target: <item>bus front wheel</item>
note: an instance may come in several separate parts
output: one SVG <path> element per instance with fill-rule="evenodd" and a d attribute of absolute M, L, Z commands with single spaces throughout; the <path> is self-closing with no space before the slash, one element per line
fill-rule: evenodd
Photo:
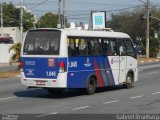
<path fill-rule="evenodd" d="M 126 77 L 126 83 L 124 85 L 125 88 L 132 88 L 133 86 L 133 75 L 130 73 L 128 73 Z"/>
<path fill-rule="evenodd" d="M 90 77 L 87 84 L 86 93 L 89 95 L 91 95 L 95 93 L 97 84 L 96 81 L 97 80 L 93 77 Z"/>

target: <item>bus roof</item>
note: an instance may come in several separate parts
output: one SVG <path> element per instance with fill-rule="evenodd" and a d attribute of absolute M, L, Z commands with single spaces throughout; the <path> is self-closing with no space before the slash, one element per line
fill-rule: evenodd
<path fill-rule="evenodd" d="M 69 30 L 69 35 L 72 36 L 82 36 L 86 37 L 84 36 L 95 37 L 102 37 L 117 38 L 130 38 L 128 34 L 119 32 L 115 32 L 103 31 L 91 31 L 77 30 Z"/>
<path fill-rule="evenodd" d="M 85 36 L 92 37 L 102 37 L 117 38 L 130 38 L 130 36 L 128 34 L 120 32 L 116 32 L 102 31 L 91 31 L 81 30 L 67 29 L 63 29 L 49 28 L 39 28 L 37 29 L 31 29 L 34 30 L 58 30 L 64 32 L 66 32 L 64 33 L 68 36 L 78 36 L 87 37 Z"/>

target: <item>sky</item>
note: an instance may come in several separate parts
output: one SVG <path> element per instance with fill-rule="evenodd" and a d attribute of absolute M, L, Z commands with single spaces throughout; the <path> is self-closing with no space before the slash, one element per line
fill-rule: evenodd
<path fill-rule="evenodd" d="M 107 19 L 110 19 L 110 14 L 124 10 L 130 10 L 134 9 L 138 6 L 140 7 L 144 7 L 144 3 L 140 2 L 141 1 L 147 2 L 146 1 L 148 0 L 66 0 L 66 15 L 69 22 L 88 22 L 89 20 L 90 15 L 91 11 L 107 11 Z M 28 10 L 30 10 L 39 18 L 47 12 L 58 13 L 58 0 L 23 0 L 24 2 L 24 4 Z M 20 0 L 0 0 L 1 4 L 3 2 L 9 3 L 11 2 L 15 5 L 20 5 Z M 151 5 L 155 5 L 160 8 L 160 0 L 150 0 Z M 44 4 L 41 4 L 42 3 Z"/>

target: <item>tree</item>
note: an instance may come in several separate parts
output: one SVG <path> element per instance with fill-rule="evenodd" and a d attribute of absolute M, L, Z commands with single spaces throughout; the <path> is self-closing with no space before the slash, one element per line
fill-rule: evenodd
<path fill-rule="evenodd" d="M 151 8 L 153 9 L 149 12 L 151 12 L 150 25 L 150 35 L 154 36 L 154 32 L 157 31 L 158 33 L 160 26 L 160 21 L 155 19 L 156 18 L 152 18 L 152 16 L 160 19 L 160 10 L 155 8 Z"/>
<path fill-rule="evenodd" d="M 20 14 L 19 9 L 15 8 L 12 3 L 8 4 L 7 3 L 3 3 L 3 17 L 4 21 L 3 19 L 4 25 L 4 27 L 10 27 L 19 26 L 19 24 Z"/>
<path fill-rule="evenodd" d="M 16 27 L 18 26 L 19 28 L 20 24 L 20 8 L 17 8 L 11 3 L 8 4 L 4 2 L 3 5 L 3 15 L 4 27 Z M 34 15 L 29 12 L 26 12 L 24 9 L 23 21 L 24 31 L 26 31 L 31 28 L 33 28 L 33 22 L 35 21 L 34 16 Z"/>
<path fill-rule="evenodd" d="M 56 28 L 58 23 L 58 16 L 59 15 L 55 14 L 49 12 L 47 13 L 43 16 L 41 17 L 36 26 L 39 27 L 40 27 L 43 28 L 41 27 L 46 28 Z"/>
<path fill-rule="evenodd" d="M 10 60 L 10 64 L 14 63 L 15 62 L 19 62 L 20 56 L 21 47 L 21 43 L 16 43 L 18 44 L 15 44 L 12 46 L 11 47 L 9 50 L 9 52 L 13 51 L 15 53 L 11 56 Z"/>
<path fill-rule="evenodd" d="M 34 24 L 35 20 L 34 15 L 29 12 L 24 11 L 23 21 L 23 25 L 24 31 L 28 31 L 26 30 L 33 28 L 34 26 Z"/>
<path fill-rule="evenodd" d="M 111 26 L 113 29 L 113 30 L 127 33 L 131 36 L 133 40 L 136 40 L 137 37 L 141 37 L 145 36 L 146 22 L 145 20 L 145 22 L 141 22 L 140 17 L 144 10 L 140 9 L 137 9 L 133 11 L 127 11 L 115 14 L 112 14 Z"/>
<path fill-rule="evenodd" d="M 135 10 L 131 11 L 127 11 L 114 14 L 112 14 L 112 19 L 110 23 L 111 28 L 116 31 L 128 33 L 136 44 L 137 40 L 137 38 L 141 38 L 142 39 L 141 43 L 142 43 L 143 50 L 142 50 L 144 55 L 145 54 L 146 32 L 146 27 L 147 23 L 146 22 L 145 13 L 144 9 L 140 8 L 136 8 Z M 155 56 L 156 53 L 157 55 L 158 47 L 158 39 L 153 39 L 154 37 L 154 33 L 155 31 L 160 33 L 159 28 L 160 30 L 160 22 L 158 20 L 151 18 L 150 19 L 150 52 L 150 56 Z M 160 18 L 160 10 L 156 8 L 152 7 L 151 11 L 150 9 L 151 16 L 156 16 L 154 17 Z M 143 21 L 142 18 L 142 17 L 144 17 Z"/>

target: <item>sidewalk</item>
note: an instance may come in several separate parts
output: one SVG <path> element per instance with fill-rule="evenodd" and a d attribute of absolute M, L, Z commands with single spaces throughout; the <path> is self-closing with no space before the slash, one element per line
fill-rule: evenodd
<path fill-rule="evenodd" d="M 18 67 L 19 63 L 14 63 L 11 65 L 8 63 L 2 63 L 4 64 L 0 63 L 0 79 L 10 78 L 19 76 L 20 70 L 19 72 Z"/>
<path fill-rule="evenodd" d="M 0 63 L 0 67 L 5 67 L 18 66 L 20 64 L 18 63 L 12 63 L 12 65 L 11 65 L 8 63 Z"/>
<path fill-rule="evenodd" d="M 153 63 L 156 62 L 160 62 L 160 58 L 150 58 L 148 59 L 144 57 L 138 57 L 138 64 Z"/>
<path fill-rule="evenodd" d="M 0 72 L 3 71 L 13 71 L 18 69 L 19 63 L 14 63 L 11 65 L 8 63 L 0 63 Z"/>

